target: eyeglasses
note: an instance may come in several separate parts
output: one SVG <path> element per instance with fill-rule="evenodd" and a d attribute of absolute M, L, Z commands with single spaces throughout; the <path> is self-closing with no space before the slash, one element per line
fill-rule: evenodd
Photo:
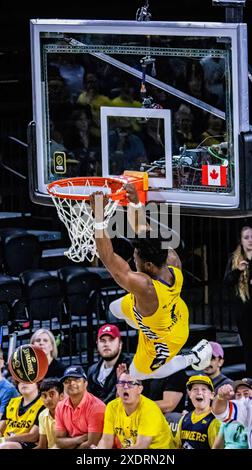
<path fill-rule="evenodd" d="M 119 380 L 118 382 L 117 380 L 117 385 L 124 387 L 125 387 L 126 384 L 128 387 L 129 388 L 133 388 L 134 386 L 138 386 L 142 384 L 136 381 L 127 381 Z"/>

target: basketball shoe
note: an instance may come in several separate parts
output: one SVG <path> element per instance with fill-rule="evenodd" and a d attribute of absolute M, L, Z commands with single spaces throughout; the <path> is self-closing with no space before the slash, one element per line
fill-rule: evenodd
<path fill-rule="evenodd" d="M 208 367 L 211 361 L 212 355 L 212 349 L 211 344 L 205 339 L 203 339 L 193 347 L 192 348 L 189 352 L 185 353 L 184 354 L 186 361 L 187 366 L 191 365 L 191 367 L 195 370 L 199 371 L 203 370 Z"/>

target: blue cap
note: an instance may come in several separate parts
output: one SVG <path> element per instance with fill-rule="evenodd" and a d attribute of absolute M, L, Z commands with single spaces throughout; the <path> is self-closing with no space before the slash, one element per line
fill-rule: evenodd
<path fill-rule="evenodd" d="M 87 377 L 82 367 L 77 365 L 78 366 L 74 366 L 74 365 L 67 368 L 66 369 L 63 376 L 60 380 L 62 382 L 64 382 L 65 379 L 69 377 L 84 378 L 82 379 L 87 380 Z"/>

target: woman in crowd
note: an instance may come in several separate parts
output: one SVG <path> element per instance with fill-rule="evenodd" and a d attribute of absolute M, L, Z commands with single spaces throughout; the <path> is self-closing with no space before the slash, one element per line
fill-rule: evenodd
<path fill-rule="evenodd" d="M 241 230 L 240 237 L 240 241 L 237 247 L 231 256 L 228 262 L 225 274 L 224 281 L 230 288 L 233 299 L 233 303 L 235 310 L 236 319 L 239 333 L 243 344 L 246 368 L 246 374 L 248 377 L 252 377 L 252 343 L 251 339 L 252 323 L 252 227 L 244 226 Z"/>
<path fill-rule="evenodd" d="M 34 332 L 31 338 L 30 343 L 37 346 L 42 349 L 45 353 L 47 357 L 49 366 L 46 374 L 44 378 L 49 377 L 55 377 L 62 378 L 65 368 L 63 364 L 57 359 L 58 351 L 56 341 L 53 333 L 49 330 L 42 328 Z"/>

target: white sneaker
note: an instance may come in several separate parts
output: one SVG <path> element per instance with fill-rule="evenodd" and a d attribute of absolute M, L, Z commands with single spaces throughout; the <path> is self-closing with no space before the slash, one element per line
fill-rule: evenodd
<path fill-rule="evenodd" d="M 199 371 L 203 370 L 209 366 L 211 361 L 212 355 L 212 348 L 210 343 L 205 339 L 203 339 L 195 346 L 191 349 L 190 353 L 193 353 L 198 360 L 198 361 L 191 365 L 191 367 L 195 370 Z"/>

